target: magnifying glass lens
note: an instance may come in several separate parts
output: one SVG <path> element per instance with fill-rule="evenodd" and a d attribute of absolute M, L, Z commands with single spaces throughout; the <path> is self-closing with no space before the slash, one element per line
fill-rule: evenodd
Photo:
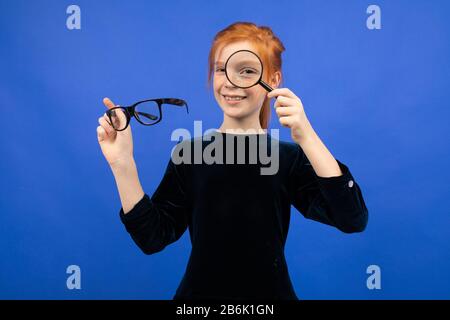
<path fill-rule="evenodd" d="M 253 86 L 257 84 L 261 78 L 263 68 L 260 59 L 253 53 L 249 51 L 239 51 L 230 56 L 227 62 L 225 71 L 227 76 L 229 80 L 234 86 L 242 88 L 248 88 Z"/>

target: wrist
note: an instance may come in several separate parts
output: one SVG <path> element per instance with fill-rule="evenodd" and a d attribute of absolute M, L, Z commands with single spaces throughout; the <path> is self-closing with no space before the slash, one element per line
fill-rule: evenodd
<path fill-rule="evenodd" d="M 294 141 L 301 146 L 305 144 L 306 144 L 310 143 L 316 139 L 317 135 L 313 128 L 309 122 L 310 121 L 306 121 L 304 126 L 300 131 L 301 133 L 297 136 L 298 138 Z"/>
<path fill-rule="evenodd" d="M 117 172 L 126 171 L 132 168 L 136 167 L 135 161 L 133 156 L 131 155 L 132 156 L 127 156 L 121 157 L 117 159 L 110 163 L 109 164 L 113 172 Z"/>

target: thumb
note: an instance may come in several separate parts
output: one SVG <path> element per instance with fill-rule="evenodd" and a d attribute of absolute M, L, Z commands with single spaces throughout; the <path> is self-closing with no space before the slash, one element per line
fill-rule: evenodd
<path fill-rule="evenodd" d="M 105 129 L 104 131 L 103 127 L 99 126 L 97 128 L 97 134 L 98 142 L 100 143 L 104 141 L 105 140 L 106 134 Z"/>

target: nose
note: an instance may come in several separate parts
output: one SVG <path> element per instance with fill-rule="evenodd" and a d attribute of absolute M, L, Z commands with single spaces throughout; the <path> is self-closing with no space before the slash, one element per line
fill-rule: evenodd
<path fill-rule="evenodd" d="M 226 78 L 225 85 L 226 88 L 238 88 L 232 83 L 231 83 L 229 79 L 227 78 L 229 77 L 224 77 Z"/>

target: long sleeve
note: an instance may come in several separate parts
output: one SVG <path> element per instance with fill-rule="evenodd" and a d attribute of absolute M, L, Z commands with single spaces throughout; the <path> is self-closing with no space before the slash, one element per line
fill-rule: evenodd
<path fill-rule="evenodd" d="M 338 160 L 336 160 L 344 175 L 333 177 L 318 177 L 311 164 L 300 146 L 297 145 L 298 150 L 290 174 L 290 190 L 292 203 L 297 210 L 306 218 L 321 222 L 335 227 L 345 233 L 362 232 L 366 227 L 368 220 L 368 211 L 363 198 L 360 188 L 353 177 L 347 166 Z"/>
<path fill-rule="evenodd" d="M 178 167 L 170 159 L 163 177 L 159 185 L 151 198 L 146 193 L 143 197 L 126 215 L 121 207 L 120 211 L 120 218 L 129 234 L 141 250 L 146 254 L 150 254 L 158 252 L 162 250 L 168 245 L 179 239 L 188 227 L 189 207 L 185 186 Z"/>

